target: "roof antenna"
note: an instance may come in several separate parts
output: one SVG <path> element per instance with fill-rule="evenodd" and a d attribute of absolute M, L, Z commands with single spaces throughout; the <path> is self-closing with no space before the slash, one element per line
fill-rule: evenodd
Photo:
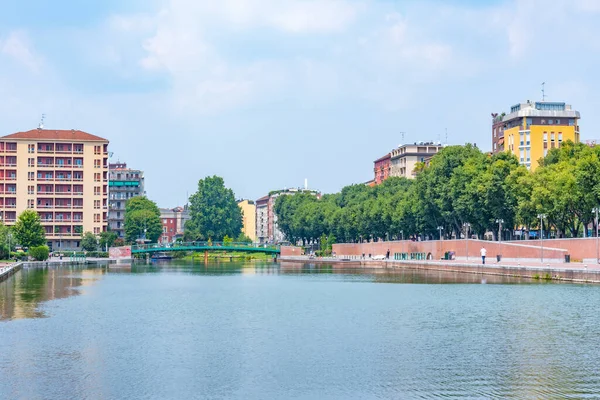
<path fill-rule="evenodd" d="M 401 145 L 398 147 L 402 147 L 400 146 L 404 145 L 405 137 L 405 132 L 400 132 L 402 140 Z"/>
<path fill-rule="evenodd" d="M 445 145 L 448 145 L 448 131 L 446 127 L 445 130 Z"/>
<path fill-rule="evenodd" d="M 44 128 L 44 124 L 45 114 L 42 114 L 40 122 L 38 126 L 38 130 L 39 128 L 40 130 Z"/>
<path fill-rule="evenodd" d="M 542 90 L 541 88 L 542 94 L 542 101 L 545 102 L 545 97 L 546 99 L 545 92 L 545 82 L 542 82 Z"/>

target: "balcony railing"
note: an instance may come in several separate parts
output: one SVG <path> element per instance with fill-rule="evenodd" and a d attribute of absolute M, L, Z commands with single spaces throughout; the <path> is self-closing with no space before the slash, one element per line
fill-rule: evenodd
<path fill-rule="evenodd" d="M 2 165 L 5 167 L 15 167 L 18 165 L 15 163 L 6 163 Z"/>
<path fill-rule="evenodd" d="M 54 166 L 54 164 L 50 163 L 37 163 L 38 167 L 47 168 L 53 168 Z"/>
<path fill-rule="evenodd" d="M 39 191 L 38 190 L 37 195 L 52 195 L 55 193 L 52 191 Z"/>
<path fill-rule="evenodd" d="M 60 205 L 58 204 L 54 206 L 54 208 L 59 209 L 71 209 L 72 207 L 72 206 L 68 204 L 66 205 Z"/>
<path fill-rule="evenodd" d="M 16 204 L 6 204 L 5 203 L 4 208 L 9 208 L 11 209 L 16 208 Z"/>

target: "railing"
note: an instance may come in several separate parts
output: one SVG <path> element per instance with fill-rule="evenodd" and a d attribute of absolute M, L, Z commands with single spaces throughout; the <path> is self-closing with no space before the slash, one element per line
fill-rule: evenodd
<path fill-rule="evenodd" d="M 199 249 L 208 250 L 208 249 L 215 250 L 240 250 L 262 252 L 279 252 L 281 246 L 270 246 L 251 243 L 244 243 L 234 242 L 230 243 L 218 242 L 182 242 L 180 243 L 157 244 L 133 245 L 131 248 L 133 252 L 143 252 L 162 251 L 185 250 L 195 250 Z"/>

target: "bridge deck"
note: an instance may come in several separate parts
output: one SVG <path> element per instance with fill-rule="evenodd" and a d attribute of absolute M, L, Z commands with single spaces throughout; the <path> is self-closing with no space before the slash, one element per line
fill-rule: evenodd
<path fill-rule="evenodd" d="M 280 254 L 280 246 L 270 246 L 254 244 L 242 243 L 205 242 L 188 242 L 186 243 L 152 244 L 138 245 L 131 246 L 131 250 L 132 254 L 139 254 L 161 252 L 192 251 L 228 251 L 251 252 L 257 252 L 275 254 Z"/>

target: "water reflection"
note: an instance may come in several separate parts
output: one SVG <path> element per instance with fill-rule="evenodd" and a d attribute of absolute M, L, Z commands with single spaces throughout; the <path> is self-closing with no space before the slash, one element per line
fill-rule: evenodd
<path fill-rule="evenodd" d="M 29 318 L 40 318 L 47 316 L 40 308 L 41 303 L 51 300 L 60 299 L 79 294 L 81 288 L 92 284 L 104 273 L 104 269 L 83 269 L 63 267 L 59 268 L 25 268 L 15 274 L 0 285 L 0 320 L 9 320 Z"/>

